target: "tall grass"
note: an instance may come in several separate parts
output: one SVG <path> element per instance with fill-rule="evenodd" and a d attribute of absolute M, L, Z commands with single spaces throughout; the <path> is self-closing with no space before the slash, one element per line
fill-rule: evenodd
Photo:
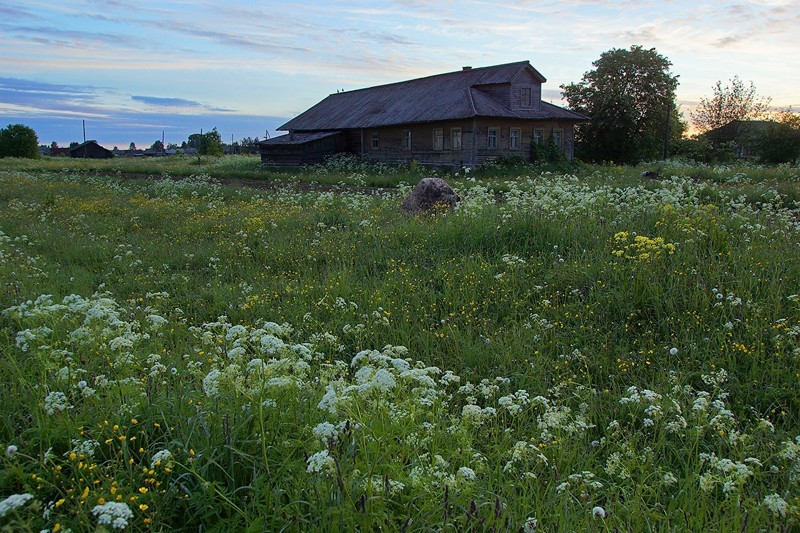
<path fill-rule="evenodd" d="M 518 176 L 468 173 L 450 177 L 463 199 L 456 209 L 417 217 L 399 215 L 403 187 L 370 195 L 354 189 L 312 193 L 287 184 L 267 191 L 224 186 L 206 175 L 183 180 L 132 180 L 74 170 L 14 169 L 0 172 L 0 345 L 3 349 L 0 442 L 7 450 L 0 479 L 0 496 L 8 497 L 0 523 L 11 528 L 89 529 L 116 516 L 134 529 L 457 530 L 774 530 L 798 528 L 800 467 L 800 327 L 798 207 L 789 197 L 792 179 L 731 184 L 695 179 L 689 170 L 655 183 L 631 169 L 579 169 L 569 174 L 525 172 Z M 359 175 L 364 168 L 306 170 L 320 176 Z"/>

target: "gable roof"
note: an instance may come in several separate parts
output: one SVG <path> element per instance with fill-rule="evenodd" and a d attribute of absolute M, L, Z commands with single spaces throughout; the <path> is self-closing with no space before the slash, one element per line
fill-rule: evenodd
<path fill-rule="evenodd" d="M 69 149 L 70 153 L 75 152 L 81 149 L 86 148 L 91 148 L 95 150 L 99 149 L 99 150 L 110 153 L 114 153 L 112 151 L 105 148 L 101 146 L 94 140 L 90 140 L 82 143 L 74 147 Z"/>
<path fill-rule="evenodd" d="M 585 121 L 588 117 L 545 102 L 538 109 L 512 110 L 486 92 L 489 87 L 511 83 L 527 71 L 540 83 L 547 80 L 527 61 L 464 70 L 362 89 L 333 94 L 277 129 L 301 131 L 353 129 L 482 117 L 514 118 L 539 120 L 554 119 Z"/>

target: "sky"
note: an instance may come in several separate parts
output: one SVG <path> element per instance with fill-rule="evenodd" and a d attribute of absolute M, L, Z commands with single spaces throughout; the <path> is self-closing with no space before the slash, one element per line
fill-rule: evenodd
<path fill-rule="evenodd" d="M 800 109 L 800 6 L 796 0 L 773 0 L 730 2 L 670 0 L 477 0 L 213 1 L 156 1 L 76 0 L 56 2 L 3 0 L 0 4 L 0 127 L 20 123 L 34 128 L 41 144 L 82 142 L 84 120 L 87 138 L 109 147 L 148 147 L 156 140 L 179 144 L 191 134 L 217 127 L 224 142 L 276 134 L 276 128 L 337 90 L 350 90 L 458 70 L 463 66 L 479 67 L 527 60 L 549 80 L 543 86 L 543 99 L 563 106 L 559 85 L 578 82 L 604 51 L 636 45 L 654 49 L 672 62 L 672 73 L 679 76 L 678 100 L 685 115 L 702 97 L 710 98 L 714 84 L 737 76 L 755 85 L 759 95 L 771 97 L 773 107 Z"/>

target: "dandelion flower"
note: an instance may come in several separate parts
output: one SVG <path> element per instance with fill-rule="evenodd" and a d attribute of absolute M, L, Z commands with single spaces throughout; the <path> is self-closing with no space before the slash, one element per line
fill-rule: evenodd
<path fill-rule="evenodd" d="M 593 519 L 594 518 L 603 518 L 603 520 L 606 516 L 606 512 L 603 507 L 597 506 L 595 506 L 592 510 Z"/>
<path fill-rule="evenodd" d="M 5 454 L 8 458 L 12 456 L 18 451 L 18 447 L 15 445 L 9 445 L 6 450 Z"/>
<path fill-rule="evenodd" d="M 678 350 L 676 347 L 672 347 L 671 349 L 670 347 L 669 353 L 671 356 L 675 356 L 678 354 Z"/>

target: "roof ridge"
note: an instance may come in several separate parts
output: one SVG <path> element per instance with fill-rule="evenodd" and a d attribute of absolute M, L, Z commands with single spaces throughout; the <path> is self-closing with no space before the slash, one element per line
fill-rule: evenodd
<path fill-rule="evenodd" d="M 407 84 L 439 77 L 450 76 L 474 73 L 477 71 L 483 71 L 493 69 L 498 69 L 515 65 L 526 66 L 530 66 L 530 60 L 522 60 L 524 61 L 511 62 L 502 64 L 479 67 L 470 67 L 466 69 L 458 70 L 450 72 L 435 74 L 404 80 L 350 90 L 332 93 L 328 96 L 333 96 L 343 94 L 352 93 L 397 85 Z"/>

